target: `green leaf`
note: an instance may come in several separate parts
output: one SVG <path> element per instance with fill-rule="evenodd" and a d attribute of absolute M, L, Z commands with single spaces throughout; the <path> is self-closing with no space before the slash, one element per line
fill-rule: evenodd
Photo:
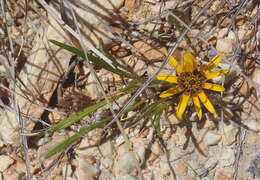
<path fill-rule="evenodd" d="M 77 122 L 81 119 L 93 112 L 107 104 L 107 102 L 108 101 L 104 100 L 98 103 L 88 107 L 81 111 L 76 113 L 64 120 L 54 125 L 47 130 L 47 132 L 51 133 L 65 128 L 68 127 L 73 124 Z"/>
<path fill-rule="evenodd" d="M 59 130 L 63 129 L 70 126 L 71 125 L 77 122 L 86 116 L 100 108 L 107 104 L 107 102 L 108 101 L 104 100 L 100 102 L 88 107 L 77 113 L 72 115 L 66 119 L 54 125 L 47 130 L 48 133 L 52 133 Z M 121 95 L 114 96 L 114 97 L 109 99 L 109 102 L 113 102 L 112 101 L 117 99 L 123 95 L 125 94 L 121 94 Z"/>
<path fill-rule="evenodd" d="M 163 111 L 167 106 L 169 104 L 165 103 L 161 103 L 163 104 L 159 104 L 156 108 L 153 113 L 154 117 L 154 123 L 156 131 L 159 135 L 160 132 L 160 122 L 161 116 L 163 112 Z"/>
<path fill-rule="evenodd" d="M 94 56 L 90 54 L 87 54 L 88 60 L 92 62 L 96 65 L 101 67 L 107 70 L 115 73 L 119 75 L 128 76 L 126 77 L 132 78 L 137 77 L 127 72 L 121 70 L 116 67 L 116 68 L 113 67 L 108 63 L 102 59 Z M 73 53 L 85 59 L 86 59 L 85 53 L 76 48 L 65 44 L 57 41 L 55 40 L 50 40 L 50 42 L 56 45 Z"/>
<path fill-rule="evenodd" d="M 112 117 L 107 117 L 96 123 L 80 130 L 80 131 L 67 139 L 55 147 L 47 153 L 46 158 L 49 158 L 54 155 L 65 150 L 72 144 L 76 142 L 86 134 L 93 130 L 97 128 L 99 128 L 103 126 L 108 122 L 112 120 Z"/>

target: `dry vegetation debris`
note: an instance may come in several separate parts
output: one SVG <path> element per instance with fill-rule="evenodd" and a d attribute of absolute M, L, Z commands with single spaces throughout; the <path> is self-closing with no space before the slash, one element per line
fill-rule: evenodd
<path fill-rule="evenodd" d="M 208 179 L 224 180 L 233 179 L 248 179 L 259 178 L 259 157 L 260 107 L 259 97 L 260 57 L 260 20 L 260 4 L 258 0 L 197 0 L 92 0 L 88 1 L 42 0 L 27 1 L 1 0 L 0 21 L 0 164 L 0 175 L 5 179 L 98 179 Z M 168 88 L 167 84 L 155 83 L 153 80 L 157 73 L 170 75 L 176 73 L 167 63 L 166 53 L 181 61 L 183 50 L 192 52 L 201 64 L 205 64 L 216 55 L 220 55 L 223 60 L 217 68 L 231 70 L 226 77 L 214 79 L 213 83 L 222 84 L 227 90 L 221 94 L 210 93 L 210 98 L 216 109 L 217 114 L 204 113 L 202 120 L 198 120 L 192 105 L 188 107 L 182 120 L 178 119 L 175 114 L 179 96 L 170 99 L 171 106 L 159 98 L 159 94 Z M 80 136 L 79 140 L 51 158 L 45 159 L 46 154 L 57 145 L 92 124 L 101 122 L 107 117 L 118 118 L 117 123 L 112 124 L 105 130 L 99 127 L 88 133 Z M 108 105 L 102 105 L 94 112 L 75 123 L 55 132 L 51 130 L 56 124 L 88 107 L 107 101 L 111 97 L 116 99 Z M 98 57 L 119 70 L 114 72 L 100 66 L 53 44 L 48 40 L 53 40 L 69 44 L 89 55 L 88 58 Z M 123 96 L 117 97 L 119 91 L 127 87 L 131 87 Z M 122 76 L 122 69 L 132 73 Z"/>

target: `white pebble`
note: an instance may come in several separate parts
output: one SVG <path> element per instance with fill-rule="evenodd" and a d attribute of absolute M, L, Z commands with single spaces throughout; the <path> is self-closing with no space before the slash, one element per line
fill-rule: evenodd
<path fill-rule="evenodd" d="M 209 146 L 217 145 L 220 141 L 221 139 L 221 135 L 214 132 L 208 131 L 210 132 L 207 132 L 203 140 L 204 140 L 205 144 L 207 144 Z"/>
<path fill-rule="evenodd" d="M 10 157 L 5 155 L 1 155 L 0 158 L 0 172 L 2 172 L 6 170 L 14 161 L 14 160 L 10 158 Z"/>

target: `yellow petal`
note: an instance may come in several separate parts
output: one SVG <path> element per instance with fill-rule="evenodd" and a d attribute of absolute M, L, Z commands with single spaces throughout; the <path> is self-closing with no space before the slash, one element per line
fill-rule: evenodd
<path fill-rule="evenodd" d="M 184 57 L 182 61 L 182 70 L 185 72 L 193 72 L 196 68 L 197 70 L 197 65 L 195 57 L 189 52 L 185 52 L 184 55 Z"/>
<path fill-rule="evenodd" d="M 182 71 L 180 66 L 177 60 L 176 60 L 172 55 L 169 59 L 170 64 L 174 67 L 178 75 L 179 74 L 182 72 Z"/>
<path fill-rule="evenodd" d="M 181 118 L 187 106 L 190 96 L 189 94 L 183 93 L 181 97 L 180 101 L 177 108 L 177 113 L 176 113 L 178 118 Z"/>
<path fill-rule="evenodd" d="M 208 83 L 204 83 L 203 88 L 206 89 L 214 91 L 222 92 L 226 90 L 225 89 L 223 86 L 216 84 Z"/>
<path fill-rule="evenodd" d="M 221 76 L 229 72 L 229 70 L 219 70 L 221 71 L 206 73 L 205 75 L 207 79 L 211 79 L 215 78 L 219 76 Z"/>
<path fill-rule="evenodd" d="M 198 94 L 200 100 L 208 110 L 209 112 L 214 113 L 215 113 L 215 109 L 213 105 L 212 105 L 210 101 L 207 97 L 205 93 L 202 91 Z"/>
<path fill-rule="evenodd" d="M 174 76 L 164 75 L 158 75 L 155 77 L 159 80 L 161 80 L 171 83 L 177 83 L 178 81 L 178 77 Z"/>
<path fill-rule="evenodd" d="M 159 96 L 161 98 L 166 98 L 174 95 L 183 91 L 183 89 L 181 88 L 177 85 L 167 90 L 162 92 Z"/>
<path fill-rule="evenodd" d="M 195 108 L 199 118 L 200 120 L 202 117 L 202 110 L 200 104 L 200 102 L 198 96 L 194 96 L 192 97 Z"/>
<path fill-rule="evenodd" d="M 209 71 L 218 65 L 216 64 L 220 64 L 218 63 L 223 59 L 219 56 L 216 56 L 207 64 L 206 69 Z"/>

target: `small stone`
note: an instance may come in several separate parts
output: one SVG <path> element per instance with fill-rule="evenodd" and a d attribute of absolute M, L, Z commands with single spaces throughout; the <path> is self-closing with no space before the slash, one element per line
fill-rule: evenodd
<path fill-rule="evenodd" d="M 2 180 L 6 179 L 7 180 L 16 180 L 25 178 L 25 176 L 20 175 L 14 172 L 10 173 L 6 171 L 2 174 L 2 175 L 0 179 Z"/>
<path fill-rule="evenodd" d="M 244 28 L 240 28 L 238 31 L 238 37 L 240 41 L 244 39 L 245 39 L 246 35 L 248 31 L 245 29 Z"/>
<path fill-rule="evenodd" d="M 257 144 L 259 139 L 259 135 L 253 132 L 249 133 L 247 135 L 247 142 L 249 145 L 253 145 Z"/>
<path fill-rule="evenodd" d="M 8 156 L 4 155 L 0 155 L 0 172 L 2 172 L 6 170 L 14 161 L 13 159 L 12 159 Z"/>
<path fill-rule="evenodd" d="M 92 179 L 96 179 L 96 175 L 97 176 L 99 171 L 98 170 L 96 167 L 86 161 L 86 159 L 82 157 L 79 157 L 78 160 L 78 165 L 76 169 L 76 173 L 75 173 L 78 179 L 81 180 Z"/>
<path fill-rule="evenodd" d="M 118 159 L 115 166 L 115 173 L 116 175 L 123 174 L 128 174 L 132 172 L 137 166 L 137 163 L 135 157 L 132 156 L 134 155 L 128 152 L 124 154 L 120 157 Z"/>
<path fill-rule="evenodd" d="M 113 159 L 111 158 L 113 157 L 105 157 L 101 159 L 101 163 L 103 167 L 107 169 L 112 167 L 114 163 Z"/>
<path fill-rule="evenodd" d="M 0 132 L 1 142 L 3 142 L 3 144 L 11 144 L 15 146 L 17 145 L 17 147 L 20 143 L 19 131 L 17 131 L 18 125 L 19 125 L 16 116 L 16 114 L 10 111 L 4 111 L 0 109 L 0 120 L 1 118 L 0 125 Z"/>
<path fill-rule="evenodd" d="M 224 35 L 225 37 L 228 33 L 228 28 L 223 28 L 219 30 L 218 33 L 217 38 L 219 39 L 224 38 Z"/>
<path fill-rule="evenodd" d="M 182 146 L 186 143 L 187 139 L 187 136 L 185 134 L 185 129 L 181 128 L 178 127 L 176 133 L 172 134 L 171 138 L 177 147 L 178 146 Z"/>
<path fill-rule="evenodd" d="M 228 54 L 232 53 L 233 49 L 232 50 L 233 46 L 233 41 L 230 39 L 219 39 L 217 42 L 216 49 L 221 53 Z"/>
<path fill-rule="evenodd" d="M 145 62 L 141 60 L 137 60 L 136 64 L 134 66 L 134 72 L 138 73 L 137 74 L 137 75 L 142 76 L 147 70 L 147 66 Z"/>
<path fill-rule="evenodd" d="M 232 173 L 224 171 L 225 170 L 218 170 L 215 175 L 215 178 L 213 179 L 218 180 L 232 180 Z"/>
<path fill-rule="evenodd" d="M 217 133 L 210 131 L 209 132 L 208 131 L 203 139 L 203 141 L 204 141 L 206 145 L 211 146 L 216 145 L 220 142 L 221 138 L 221 135 Z"/>
<path fill-rule="evenodd" d="M 234 150 L 233 150 L 229 148 L 230 149 L 223 149 L 221 152 L 219 163 L 220 166 L 225 167 L 233 165 L 233 164 L 235 161 L 235 155 Z"/>
<path fill-rule="evenodd" d="M 151 147 L 151 151 L 156 155 L 159 155 L 163 153 L 163 152 L 160 146 L 157 141 L 153 143 Z"/>
<path fill-rule="evenodd" d="M 248 128 L 257 132 L 260 132 L 260 122 L 259 121 L 251 120 L 249 122 L 248 120 L 246 124 Z"/>
<path fill-rule="evenodd" d="M 222 22 L 222 20 L 221 18 L 222 23 L 221 21 L 220 27 L 226 27 L 230 24 L 231 24 L 232 21 L 231 18 L 227 18 L 227 16 Z"/>
<path fill-rule="evenodd" d="M 148 59 L 145 60 L 153 60 L 157 59 L 156 60 L 160 59 L 164 57 L 167 51 L 168 50 L 164 47 L 154 47 L 150 45 L 149 44 L 149 43 L 141 41 L 138 41 L 134 43 L 134 47 L 137 48 L 142 55 Z"/>
<path fill-rule="evenodd" d="M 222 140 L 223 144 L 228 146 L 229 145 L 233 144 L 235 142 L 237 133 L 238 133 L 238 128 L 236 127 L 232 124 L 224 126 L 224 131 L 222 135 Z"/>
<path fill-rule="evenodd" d="M 169 119 L 170 123 L 174 125 L 175 124 L 180 124 L 181 122 L 176 116 L 176 115 L 172 113 L 168 116 L 168 121 Z"/>
<path fill-rule="evenodd" d="M 260 68 L 255 68 L 255 69 L 252 75 L 252 81 L 253 81 L 258 84 L 259 87 L 260 84 L 260 77 L 259 79 L 260 75 Z"/>
<path fill-rule="evenodd" d="M 246 80 L 243 80 L 243 81 L 240 87 L 239 86 L 238 94 L 241 95 L 246 96 L 250 95 L 252 86 L 252 84 Z"/>
<path fill-rule="evenodd" d="M 125 141 L 123 136 L 121 135 L 120 135 L 116 138 L 116 142 L 115 140 L 117 146 L 118 146 L 124 143 Z"/>
<path fill-rule="evenodd" d="M 136 153 L 138 156 L 140 160 L 140 164 L 143 164 L 145 161 L 146 155 L 146 151 L 145 147 L 142 146 L 138 148 L 136 152 Z"/>
<path fill-rule="evenodd" d="M 112 144 L 111 141 L 108 141 L 104 143 L 100 146 L 100 150 L 103 156 L 107 157 L 111 157 L 111 159 L 113 155 L 113 151 L 114 149 Z"/>
<path fill-rule="evenodd" d="M 186 174 L 187 176 L 188 169 L 187 165 L 182 162 L 177 162 L 174 166 L 174 170 L 176 174 L 185 176 Z"/>

